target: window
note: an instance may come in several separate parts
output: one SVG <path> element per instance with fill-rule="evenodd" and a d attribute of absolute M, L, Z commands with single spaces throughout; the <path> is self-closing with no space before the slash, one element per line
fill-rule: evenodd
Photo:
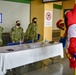
<path fill-rule="evenodd" d="M 2 13 L 0 13 L 0 23 L 2 23 Z"/>

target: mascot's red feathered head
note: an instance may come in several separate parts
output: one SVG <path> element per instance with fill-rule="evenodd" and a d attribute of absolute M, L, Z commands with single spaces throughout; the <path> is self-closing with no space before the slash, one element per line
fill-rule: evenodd
<path fill-rule="evenodd" d="M 56 24 L 57 28 L 64 30 L 64 23 L 61 22 L 64 20 L 61 19 L 59 20 L 58 20 Z"/>

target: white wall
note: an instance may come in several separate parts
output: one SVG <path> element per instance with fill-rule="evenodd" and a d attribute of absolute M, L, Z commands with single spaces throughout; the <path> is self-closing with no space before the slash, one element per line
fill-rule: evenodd
<path fill-rule="evenodd" d="M 0 23 L 0 27 L 1 25 L 4 29 L 4 32 L 10 32 L 11 29 L 14 25 L 15 27 L 15 24 L 16 20 L 20 20 L 21 22 L 21 27 L 23 27 L 25 33 L 27 27 L 30 22 L 30 4 L 22 3 L 13 2 L 5 1 L 0 1 L 0 13 L 2 13 L 2 23 Z"/>
<path fill-rule="evenodd" d="M 59 19 L 60 19 L 61 11 L 60 9 L 55 9 L 54 7 L 53 14 L 54 14 L 53 17 L 53 24 L 52 29 L 55 30 L 60 29 L 56 27 L 56 24 Z"/>

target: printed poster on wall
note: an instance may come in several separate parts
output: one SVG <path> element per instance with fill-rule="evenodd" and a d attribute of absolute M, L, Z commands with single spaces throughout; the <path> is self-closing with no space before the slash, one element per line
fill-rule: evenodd
<path fill-rule="evenodd" d="M 44 22 L 45 26 L 52 26 L 52 11 L 45 11 L 45 13 L 44 18 L 45 18 Z"/>

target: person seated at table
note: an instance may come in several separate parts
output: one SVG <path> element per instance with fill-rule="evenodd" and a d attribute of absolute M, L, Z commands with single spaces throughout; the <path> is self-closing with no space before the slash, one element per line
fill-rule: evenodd
<path fill-rule="evenodd" d="M 33 42 L 37 42 L 38 40 L 38 36 L 37 31 L 38 27 L 37 22 L 37 18 L 35 16 L 32 20 L 32 23 L 30 23 L 27 29 L 25 35 L 26 33 L 26 41 L 29 40 L 33 40 Z"/>
<path fill-rule="evenodd" d="M 20 27 L 21 24 L 19 20 L 18 21 L 17 19 L 16 24 L 11 30 L 11 31 L 10 35 L 13 43 L 16 42 L 20 42 L 20 39 L 23 43 L 24 42 L 24 38 L 23 29 L 24 28 Z"/>
<path fill-rule="evenodd" d="M 3 27 L 0 26 L 0 46 L 2 46 L 3 40 L 2 39 Z"/>

